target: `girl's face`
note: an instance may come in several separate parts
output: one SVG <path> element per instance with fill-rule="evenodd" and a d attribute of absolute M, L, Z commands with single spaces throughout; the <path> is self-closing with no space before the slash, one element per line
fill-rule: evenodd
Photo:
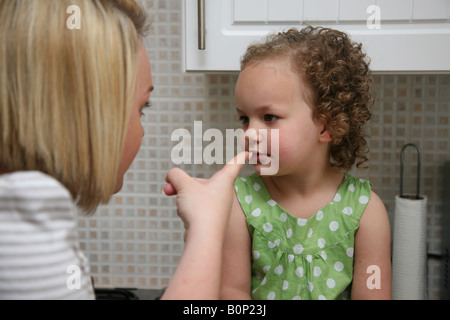
<path fill-rule="evenodd" d="M 309 165 L 314 165 L 314 155 L 324 144 L 319 142 L 329 142 L 323 139 L 323 134 L 327 135 L 325 127 L 320 121 L 314 120 L 312 109 L 306 101 L 307 89 L 300 77 L 292 71 L 289 62 L 281 60 L 260 62 L 249 65 L 240 74 L 236 87 L 236 99 L 238 115 L 243 124 L 243 128 L 246 134 L 246 150 L 253 152 L 253 157 L 258 157 L 255 169 L 257 173 L 261 175 L 261 169 L 267 166 L 267 157 L 272 161 L 278 161 L 279 167 L 277 175 L 283 175 L 300 170 L 307 170 Z M 271 141 L 271 130 L 278 130 L 279 141 Z M 253 138 L 247 134 L 250 130 L 259 133 Z M 271 150 L 277 150 L 279 154 L 271 154 Z M 278 148 L 274 147 L 274 142 Z"/>
<path fill-rule="evenodd" d="M 141 41 L 139 56 L 139 63 L 136 87 L 127 133 L 124 150 L 120 164 L 119 169 L 115 192 L 119 192 L 123 185 L 123 178 L 126 172 L 135 158 L 140 148 L 144 134 L 144 131 L 141 122 L 141 118 L 143 115 L 143 109 L 149 106 L 150 95 L 153 90 L 153 85 L 150 64 L 145 48 Z"/>

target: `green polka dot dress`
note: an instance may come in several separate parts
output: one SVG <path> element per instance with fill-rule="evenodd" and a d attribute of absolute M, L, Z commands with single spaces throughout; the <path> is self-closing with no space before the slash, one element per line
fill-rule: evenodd
<path fill-rule="evenodd" d="M 335 196 L 333 201 L 318 211 L 309 219 L 296 218 L 287 212 L 271 198 L 262 180 L 257 174 L 242 178 L 236 178 L 235 187 L 238 198 L 245 215 L 252 240 L 252 259 L 251 292 L 252 298 L 258 300 L 275 299 L 280 300 L 303 299 L 348 299 L 353 273 L 354 235 L 359 226 L 359 220 L 370 198 L 371 187 L 369 182 L 346 175 Z"/>

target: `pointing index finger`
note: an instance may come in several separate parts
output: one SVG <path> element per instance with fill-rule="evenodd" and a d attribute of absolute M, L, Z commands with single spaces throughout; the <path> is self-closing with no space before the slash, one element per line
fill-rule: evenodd
<path fill-rule="evenodd" d="M 232 159 L 219 171 L 212 177 L 214 177 L 218 175 L 227 175 L 231 179 L 234 181 L 243 167 L 246 162 L 247 161 L 251 158 L 251 154 L 249 152 L 245 151 L 243 152 L 242 152 L 237 155 Z"/>

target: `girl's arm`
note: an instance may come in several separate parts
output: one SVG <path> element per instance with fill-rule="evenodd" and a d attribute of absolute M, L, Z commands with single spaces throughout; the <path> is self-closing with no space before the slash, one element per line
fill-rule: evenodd
<path fill-rule="evenodd" d="M 223 255 L 222 278 L 220 298 L 227 300 L 242 300 L 251 299 L 250 293 L 251 289 L 251 240 L 245 217 L 238 200 L 235 195 L 233 203 L 231 216 L 228 229 L 225 238 Z"/>
<path fill-rule="evenodd" d="M 392 299 L 390 242 L 390 229 L 388 216 L 384 205 L 379 197 L 372 191 L 370 200 L 360 220 L 360 226 L 355 236 L 355 245 L 354 268 L 352 291 L 352 299 Z"/>

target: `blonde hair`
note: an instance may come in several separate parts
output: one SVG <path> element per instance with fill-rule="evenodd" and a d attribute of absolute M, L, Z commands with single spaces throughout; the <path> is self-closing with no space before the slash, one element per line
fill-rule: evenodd
<path fill-rule="evenodd" d="M 139 38 L 146 30 L 146 12 L 135 0 L 0 0 L 0 169 L 8 172 L 35 170 L 43 172 L 60 181 L 71 193 L 77 205 L 90 213 L 101 203 L 107 203 L 114 192 L 119 165 L 124 146 L 130 112 L 134 94 L 138 63 Z M 70 30 L 66 24 L 69 17 L 67 10 L 70 5 L 79 6 L 81 14 L 81 29 Z"/>

